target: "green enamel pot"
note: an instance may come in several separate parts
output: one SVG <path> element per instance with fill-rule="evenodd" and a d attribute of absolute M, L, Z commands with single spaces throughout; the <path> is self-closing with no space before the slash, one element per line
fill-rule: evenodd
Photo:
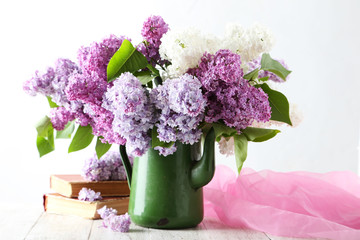
<path fill-rule="evenodd" d="M 201 156 L 200 144 L 190 145 L 176 142 L 177 151 L 173 154 L 165 157 L 159 154 L 157 150 L 150 148 L 145 155 L 135 159 L 132 168 L 128 159 L 125 146 L 120 146 L 120 151 L 128 178 L 130 190 L 130 199 L 128 212 L 133 222 L 138 225 L 151 228 L 173 229 L 194 227 L 202 221 L 203 217 L 203 196 L 202 187 L 208 183 L 213 178 L 215 167 L 215 161 L 214 146 L 215 134 L 212 128 L 207 135 L 204 144 L 203 155 Z"/>

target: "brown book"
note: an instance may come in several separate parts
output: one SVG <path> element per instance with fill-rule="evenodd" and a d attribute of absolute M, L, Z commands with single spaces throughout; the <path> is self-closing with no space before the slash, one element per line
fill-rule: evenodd
<path fill-rule="evenodd" d="M 129 196 L 129 189 L 127 181 L 88 181 L 84 179 L 81 175 L 51 175 L 50 180 L 50 188 L 55 192 L 67 197 L 77 197 L 80 190 L 84 187 L 92 189 L 96 192 L 100 192 L 102 197 L 111 196 Z"/>
<path fill-rule="evenodd" d="M 75 198 L 71 198 L 65 197 L 59 194 L 54 193 L 44 194 L 44 201 L 43 203 L 45 212 L 66 215 L 72 215 L 90 219 L 99 219 L 100 217 L 97 211 L 106 205 L 107 207 L 115 209 L 118 211 L 118 214 L 125 214 L 128 210 L 129 197 L 106 197 L 101 200 L 92 202 L 86 201 L 82 201 Z"/>

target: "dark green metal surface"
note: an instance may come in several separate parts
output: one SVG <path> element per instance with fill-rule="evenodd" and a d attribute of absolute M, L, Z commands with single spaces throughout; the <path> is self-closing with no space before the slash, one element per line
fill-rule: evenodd
<path fill-rule="evenodd" d="M 214 131 L 210 131 L 205 140 L 203 157 L 198 161 L 193 161 L 194 152 L 194 146 L 187 145 L 176 142 L 177 151 L 173 154 L 166 157 L 159 155 L 157 150 L 150 148 L 144 156 L 135 159 L 132 172 L 131 187 L 129 207 L 129 213 L 133 222 L 138 225 L 154 228 L 164 228 L 168 229 L 193 227 L 199 224 L 203 218 L 203 198 L 202 187 L 210 181 L 214 173 Z M 123 161 L 129 176 L 131 176 L 131 168 L 127 162 L 127 157 L 123 157 Z M 120 151 L 123 156 L 125 148 L 121 148 Z M 195 152 L 199 152 L 198 148 Z"/>

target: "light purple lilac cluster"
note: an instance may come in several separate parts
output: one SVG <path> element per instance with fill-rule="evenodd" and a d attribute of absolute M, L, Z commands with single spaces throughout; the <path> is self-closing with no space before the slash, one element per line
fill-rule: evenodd
<path fill-rule="evenodd" d="M 100 42 L 93 42 L 90 46 L 86 47 L 81 47 L 78 52 L 78 58 L 79 64 L 83 73 L 91 75 L 95 72 L 100 79 L 107 80 L 107 66 L 111 58 L 120 47 L 124 39 L 129 39 L 123 36 L 119 37 L 114 35 L 110 35 L 109 37 Z"/>
<path fill-rule="evenodd" d="M 132 154 L 136 156 L 141 156 L 148 149 L 150 142 L 149 130 L 152 129 L 155 122 L 154 110 L 153 105 L 150 101 L 145 88 L 143 88 L 141 82 L 135 76 L 130 73 L 124 73 L 118 78 L 113 81 L 113 86 L 109 88 L 105 94 L 102 107 L 114 114 L 114 118 L 112 124 L 113 131 L 121 135 L 126 140 L 126 144 Z"/>
<path fill-rule="evenodd" d="M 138 46 L 138 50 L 145 55 L 147 59 L 154 67 L 156 63 L 162 65 L 168 61 L 161 60 L 159 52 L 159 48 L 161 44 L 161 38 L 169 29 L 168 24 L 166 24 L 161 16 L 150 16 L 144 23 L 141 33 L 144 38 L 145 42 Z"/>
<path fill-rule="evenodd" d="M 101 105 L 103 95 L 107 88 L 108 83 L 106 79 L 102 78 L 95 72 L 92 72 L 87 74 L 75 74 L 70 77 L 69 82 L 65 90 L 68 99 L 72 101 L 76 100 L 82 102 L 83 104 L 90 103 L 98 105 Z"/>
<path fill-rule="evenodd" d="M 52 101 L 64 108 L 57 110 L 52 109 L 50 115 L 52 123 L 57 130 L 61 130 L 66 124 L 66 118 L 70 121 L 74 118 L 78 118 L 79 122 L 82 126 L 87 125 L 89 121 L 88 117 L 84 115 L 82 111 L 83 106 L 82 102 L 69 100 L 65 90 L 69 82 L 73 75 L 81 74 L 81 70 L 75 63 L 68 59 L 58 59 L 55 64 L 55 68 L 48 68 L 45 74 L 41 74 L 38 70 L 31 79 L 25 82 L 23 88 L 29 94 L 33 96 L 40 94 L 51 97 Z"/>
<path fill-rule="evenodd" d="M 93 129 L 93 134 L 97 136 L 102 136 L 102 142 L 107 142 L 111 144 L 125 144 L 126 140 L 117 133 L 112 130 L 112 121 L 114 117 L 112 113 L 101 106 L 103 96 L 107 89 L 111 84 L 107 83 L 106 69 L 108 62 L 121 45 L 125 37 L 117 37 L 112 35 L 100 42 L 95 42 L 87 47 L 81 47 L 78 53 L 79 67 L 74 63 L 67 59 L 60 59 L 56 61 L 55 68 L 48 68 L 47 73 L 41 74 L 37 71 L 32 79 L 26 81 L 23 87 L 25 91 L 31 95 L 42 94 L 46 96 L 50 96 L 55 103 L 62 108 L 57 109 L 53 109 L 49 115 L 55 129 L 60 130 L 67 124 L 66 120 L 70 121 L 74 119 L 82 126 L 91 125 Z"/>
<path fill-rule="evenodd" d="M 275 74 L 269 71 L 260 70 L 258 74 L 258 78 L 261 79 L 259 78 L 269 77 L 268 81 L 269 80 L 276 82 L 284 82 L 284 80 Z M 261 57 L 258 58 L 250 62 L 248 62 L 249 72 L 261 67 Z M 279 63 L 287 69 L 289 69 L 284 60 L 277 60 Z M 286 79 L 288 79 L 289 75 L 288 75 Z"/>
<path fill-rule="evenodd" d="M 39 71 L 36 71 L 34 76 L 30 79 L 24 82 L 23 88 L 25 92 L 29 94 L 30 95 L 35 96 L 38 94 L 43 94 L 41 95 L 49 96 L 54 93 L 54 89 L 52 85 L 52 82 L 55 76 L 55 72 L 53 68 L 48 68 L 46 72 L 47 73 L 42 74 L 41 75 Z"/>
<path fill-rule="evenodd" d="M 114 131 L 112 126 L 114 117 L 114 114 L 110 111 L 109 111 L 102 107 L 95 104 L 92 104 L 88 103 L 90 104 L 85 104 L 83 111 L 86 115 L 90 117 L 90 123 L 92 127 L 93 133 L 94 135 L 99 136 L 103 136 L 99 139 L 104 143 L 115 144 L 119 144 L 123 145 L 126 143 L 126 139 L 122 137 L 119 133 Z"/>
<path fill-rule="evenodd" d="M 53 108 L 50 110 L 49 117 L 54 128 L 55 129 L 58 131 L 60 131 L 64 129 L 66 124 L 70 121 L 74 120 L 75 119 L 75 115 L 64 107 L 56 107 L 58 108 Z"/>
<path fill-rule="evenodd" d="M 126 175 L 119 152 L 115 151 L 109 151 L 103 156 L 99 160 L 95 153 L 93 157 L 86 160 L 82 171 L 82 175 L 86 180 L 91 181 L 124 180 L 126 180 Z M 129 156 L 131 163 L 134 159 L 130 156 Z"/>
<path fill-rule="evenodd" d="M 63 106 L 68 108 L 70 107 L 70 103 L 65 93 L 65 89 L 69 81 L 69 78 L 74 74 L 81 72 L 79 68 L 75 63 L 68 59 L 63 59 L 59 58 L 55 63 L 55 68 L 49 67 L 46 72 L 42 74 L 38 71 L 36 71 L 34 76 L 30 79 L 25 82 L 23 86 L 24 91 L 33 96 L 40 94 L 51 97 L 53 102 L 60 106 Z"/>
<path fill-rule="evenodd" d="M 239 132 L 249 126 L 255 120 L 261 122 L 265 122 L 269 120 L 271 116 L 271 109 L 269 105 L 267 94 L 260 89 L 251 86 L 243 77 L 243 73 L 240 68 L 241 62 L 240 56 L 228 50 L 220 50 L 213 55 L 205 52 L 198 67 L 190 70 L 188 72 L 198 77 L 202 84 L 205 96 L 207 100 L 207 108 L 205 121 L 210 123 L 222 120 L 227 126 L 236 128 Z"/>
<path fill-rule="evenodd" d="M 178 78 L 166 80 L 163 84 L 152 90 L 150 94 L 151 99 L 159 113 L 158 117 L 159 121 L 156 125 L 159 140 L 167 143 L 172 142 L 179 141 L 186 144 L 192 144 L 200 140 L 202 132 L 197 127 L 204 117 L 204 112 L 206 104 L 206 100 L 202 94 L 200 81 L 195 77 L 188 74 L 184 74 Z M 168 148 L 156 147 L 155 149 L 159 150 L 160 154 L 165 156 L 171 154 L 177 150 L 174 144 L 172 147 Z"/>
<path fill-rule="evenodd" d="M 198 77 L 203 87 L 207 91 L 215 91 L 224 84 L 233 84 L 238 85 L 241 83 L 243 75 L 243 71 L 241 67 L 241 62 L 240 55 L 232 53 L 230 50 L 220 50 L 213 54 L 205 53 L 202 58 L 197 68 L 188 70 L 190 71 L 188 72 Z"/>
<path fill-rule="evenodd" d="M 100 216 L 103 220 L 104 219 L 110 216 L 111 215 L 117 215 L 117 210 L 112 208 L 107 208 L 107 206 L 106 206 L 102 207 L 103 208 L 97 210 L 97 212 Z"/>
<path fill-rule="evenodd" d="M 66 89 L 67 96 L 70 100 L 79 101 L 84 105 L 82 109 L 84 115 L 80 115 L 79 117 L 86 117 L 89 119 L 88 123 L 92 126 L 93 134 L 97 136 L 101 136 L 100 140 L 104 143 L 117 144 L 125 144 L 126 141 L 120 134 L 113 131 L 112 124 L 114 117 L 113 113 L 102 107 L 103 97 L 108 87 L 109 87 L 113 84 L 107 82 L 107 77 L 106 73 L 107 65 L 113 55 L 120 47 L 125 37 L 117 37 L 114 35 L 110 35 L 110 37 L 106 38 L 101 42 L 93 42 L 90 46 L 81 48 L 78 53 L 78 58 L 82 72 L 82 74 L 74 74 L 71 79 Z"/>
<path fill-rule="evenodd" d="M 117 215 L 117 210 L 104 206 L 104 207 L 100 209 L 97 211 L 101 218 L 103 219 L 103 224 L 102 222 L 103 227 L 108 228 L 109 228 L 113 231 L 120 232 L 128 232 L 130 227 L 131 221 L 130 217 L 128 213 L 126 213 L 122 215 Z"/>
<path fill-rule="evenodd" d="M 89 188 L 85 188 L 85 187 L 80 190 L 78 195 L 78 199 L 84 201 L 88 201 L 92 202 L 95 201 L 100 200 L 102 199 L 101 194 L 100 192 L 96 192 Z"/>

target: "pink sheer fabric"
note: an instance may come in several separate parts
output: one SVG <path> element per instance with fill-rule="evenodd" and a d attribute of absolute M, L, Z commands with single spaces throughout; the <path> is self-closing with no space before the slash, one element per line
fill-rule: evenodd
<path fill-rule="evenodd" d="M 258 172 L 247 168 L 243 169 L 239 177 L 231 168 L 223 166 L 217 166 L 214 178 L 204 189 L 204 200 L 205 216 L 218 218 L 222 222 L 232 227 L 241 228 L 248 228 L 280 236 L 322 238 L 342 240 L 360 240 L 360 178 L 352 172 L 332 172 L 324 174 L 305 172 L 293 172 L 283 173 L 266 170 Z"/>

